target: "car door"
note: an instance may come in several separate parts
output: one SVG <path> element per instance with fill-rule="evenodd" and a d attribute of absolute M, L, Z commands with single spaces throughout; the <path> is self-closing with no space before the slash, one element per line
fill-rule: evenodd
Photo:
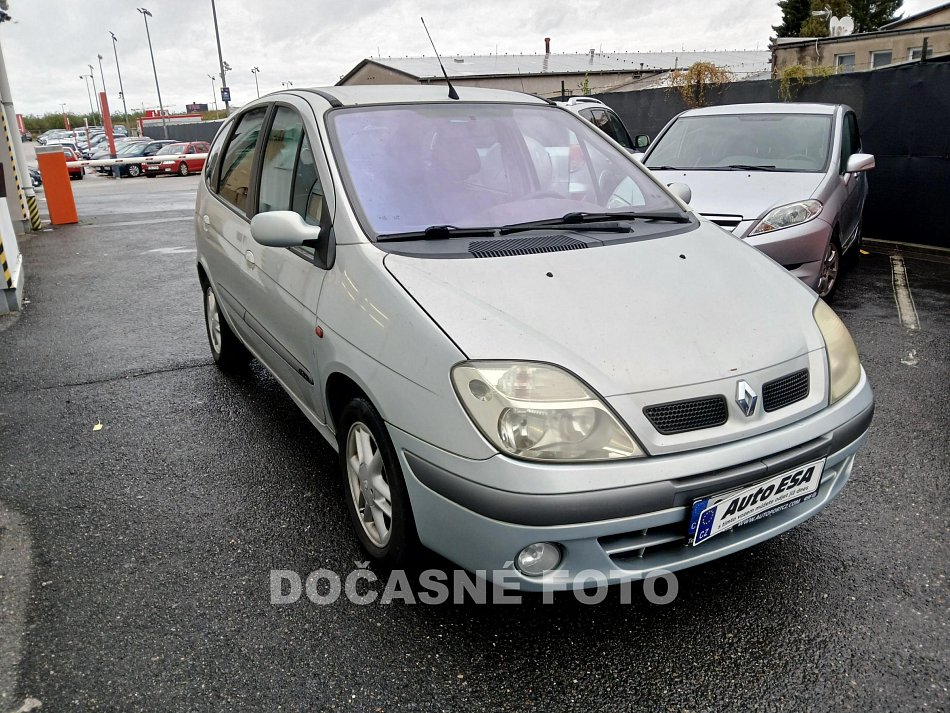
<path fill-rule="evenodd" d="M 266 332 L 264 336 L 279 359 L 273 370 L 320 421 L 324 420 L 322 401 L 315 385 L 319 383 L 314 345 L 318 298 L 327 272 L 315 263 L 314 247 L 279 248 L 255 245 L 253 250 L 263 292 L 260 300 L 255 300 L 255 311 L 251 318 Z M 262 145 L 257 194 L 257 213 L 279 210 L 296 212 L 308 223 L 329 228 L 332 197 L 325 194 L 324 186 L 329 185 L 329 169 L 322 151 L 312 111 L 304 101 L 289 97 L 276 105 Z"/>
<path fill-rule="evenodd" d="M 208 144 L 204 142 L 196 142 L 189 145 L 187 152 L 189 154 L 206 154 L 209 149 Z M 195 158 L 190 156 L 186 161 L 189 171 L 193 173 L 201 170 L 204 164 L 205 160 L 204 158 Z"/>
<path fill-rule="evenodd" d="M 199 229 L 207 239 L 204 252 L 217 296 L 231 320 L 231 325 L 257 353 L 265 345 L 246 324 L 245 319 L 248 303 L 253 295 L 261 291 L 250 284 L 256 277 L 252 262 L 254 258 L 251 248 L 255 245 L 250 237 L 249 220 L 251 185 L 255 157 L 268 109 L 266 105 L 250 109 L 236 119 L 223 144 L 217 166 L 206 174 L 210 196 L 199 208 Z"/>
<path fill-rule="evenodd" d="M 867 178 L 864 172 L 848 173 L 846 167 L 850 156 L 861 151 L 861 145 L 856 116 L 853 111 L 847 111 L 842 118 L 841 131 L 841 148 L 839 160 L 839 174 L 841 178 L 841 188 L 843 195 L 839 217 L 839 226 L 842 248 L 846 250 L 856 238 L 859 229 L 864 200 L 867 192 Z"/>

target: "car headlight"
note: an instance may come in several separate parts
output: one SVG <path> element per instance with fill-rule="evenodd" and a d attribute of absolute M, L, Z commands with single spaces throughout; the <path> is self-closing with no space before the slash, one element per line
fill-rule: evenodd
<path fill-rule="evenodd" d="M 757 235 L 808 222 L 818 216 L 822 209 L 822 203 L 817 200 L 805 200 L 773 208 L 756 226 L 749 236 Z"/>
<path fill-rule="evenodd" d="M 530 362 L 484 361 L 459 363 L 452 369 L 452 380 L 463 406 L 477 427 L 501 452 L 522 458 L 541 461 L 599 461 L 645 456 L 644 452 L 597 395 L 573 375 L 555 366 Z"/>
<path fill-rule="evenodd" d="M 825 341 L 828 360 L 831 386 L 831 394 L 830 403 L 834 403 L 851 391 L 857 384 L 860 378 L 861 367 L 857 350 L 850 333 L 837 315 L 823 300 L 819 299 L 813 310 L 813 316 Z"/>

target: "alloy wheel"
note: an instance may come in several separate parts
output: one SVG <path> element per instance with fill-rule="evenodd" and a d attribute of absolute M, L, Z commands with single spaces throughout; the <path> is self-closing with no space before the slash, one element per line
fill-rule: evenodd
<path fill-rule="evenodd" d="M 837 280 L 840 268 L 840 253 L 837 244 L 830 240 L 821 264 L 817 291 L 820 297 L 825 297 L 831 293 Z"/>
<path fill-rule="evenodd" d="M 222 345 L 221 318 L 216 302 L 216 297 L 211 287 L 209 286 L 206 293 L 206 316 L 209 336 L 212 348 L 216 355 L 221 353 Z"/>
<path fill-rule="evenodd" d="M 384 470 L 382 454 L 369 428 L 361 422 L 357 421 L 351 426 L 347 438 L 345 451 L 349 489 L 358 514 L 360 523 L 368 539 L 376 546 L 382 548 L 388 544 L 392 533 L 392 505 L 390 488 Z"/>

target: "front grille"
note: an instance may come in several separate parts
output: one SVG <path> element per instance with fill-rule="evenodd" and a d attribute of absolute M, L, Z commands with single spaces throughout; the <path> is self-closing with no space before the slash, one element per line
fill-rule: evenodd
<path fill-rule="evenodd" d="M 742 221 L 742 217 L 740 216 L 705 214 L 701 214 L 706 218 L 720 227 L 731 232 L 735 230 Z"/>
<path fill-rule="evenodd" d="M 515 238 L 500 240 L 482 240 L 472 241 L 469 245 L 469 253 L 477 258 L 525 255 L 588 248 L 587 243 L 565 235 L 549 235 L 526 238 Z"/>
<path fill-rule="evenodd" d="M 729 416 L 725 398 L 719 395 L 696 399 L 685 400 L 650 406 L 643 408 L 644 414 L 660 434 L 668 435 L 714 427 L 724 424 Z"/>
<path fill-rule="evenodd" d="M 775 411 L 805 398 L 809 395 L 810 382 L 808 369 L 804 369 L 763 384 L 763 407 L 766 412 Z"/>

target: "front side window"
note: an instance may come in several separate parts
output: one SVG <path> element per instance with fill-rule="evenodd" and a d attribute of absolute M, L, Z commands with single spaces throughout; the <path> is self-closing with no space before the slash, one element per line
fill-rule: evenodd
<path fill-rule="evenodd" d="M 289 210 L 291 205 L 291 194 L 299 149 L 304 131 L 302 120 L 295 110 L 282 106 L 277 109 L 264 146 L 259 193 L 259 212 L 278 210 Z"/>
<path fill-rule="evenodd" d="M 585 120 L 556 108 L 545 106 L 488 104 L 424 104 L 407 106 L 362 107 L 334 111 L 328 117 L 332 147 L 343 172 L 345 187 L 369 235 L 382 235 L 423 230 L 430 226 L 489 227 L 560 217 L 571 212 L 603 212 L 608 211 L 679 212 L 677 205 L 628 156 L 615 148 Z"/>
<path fill-rule="evenodd" d="M 240 210 L 246 212 L 255 148 L 266 113 L 266 107 L 261 107 L 250 111 L 241 118 L 224 153 L 219 184 L 219 196 Z"/>
<path fill-rule="evenodd" d="M 845 173 L 848 160 L 852 154 L 860 152 L 861 146 L 856 117 L 854 113 L 848 112 L 843 119 L 840 164 L 840 172 Z"/>
<path fill-rule="evenodd" d="M 650 169 L 705 170 L 747 170 L 754 169 L 799 172 L 819 172 L 825 170 L 830 155 L 832 123 L 832 116 L 805 114 L 764 114 L 681 116 L 656 142 L 645 163 Z"/>
<path fill-rule="evenodd" d="M 220 132 L 213 141 L 213 145 L 209 148 L 205 147 L 208 153 L 204 170 L 206 183 L 210 190 L 216 191 L 216 185 L 214 181 L 214 171 L 217 165 L 221 149 L 228 132 L 229 131 L 225 130 Z"/>

